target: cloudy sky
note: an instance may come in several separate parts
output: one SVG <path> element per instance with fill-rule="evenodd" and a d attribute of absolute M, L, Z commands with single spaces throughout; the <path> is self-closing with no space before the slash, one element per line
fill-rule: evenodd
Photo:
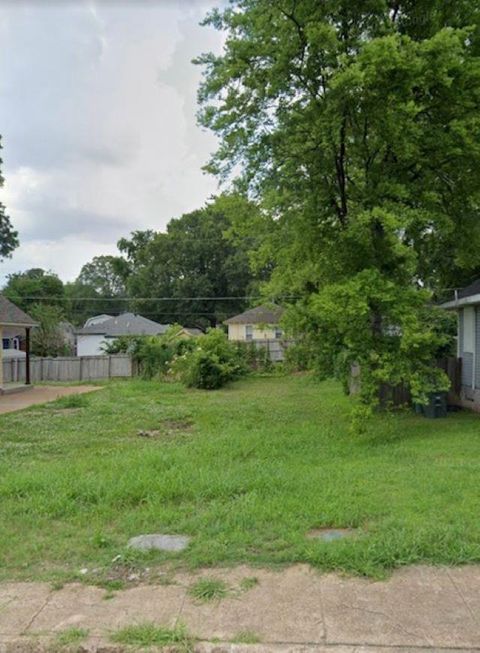
<path fill-rule="evenodd" d="M 6 181 L 0 197 L 20 235 L 21 245 L 11 259 L 0 264 L 0 278 L 11 272 L 36 267 L 52 269 L 66 281 L 76 277 L 82 264 L 101 253 L 115 253 L 117 240 L 134 229 L 162 229 L 170 218 L 201 206 L 217 188 L 216 181 L 200 170 L 215 146 L 215 137 L 196 126 L 196 93 L 201 71 L 190 60 L 203 51 L 221 49 L 221 34 L 198 24 L 216 0 L 30 0 L 4 1 L 0 1 L 0 36 L 3 54 L 0 60 L 0 132 L 3 138 L 3 171 Z"/>

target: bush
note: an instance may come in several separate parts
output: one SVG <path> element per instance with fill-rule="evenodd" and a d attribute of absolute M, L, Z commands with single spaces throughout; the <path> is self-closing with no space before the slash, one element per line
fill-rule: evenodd
<path fill-rule="evenodd" d="M 138 366 L 139 372 L 146 380 L 166 374 L 173 359 L 194 348 L 196 339 L 183 338 L 178 336 L 180 327 L 173 325 L 162 336 L 123 336 L 118 338 L 112 343 L 106 345 L 104 349 L 108 354 L 129 353 Z"/>
<path fill-rule="evenodd" d="M 271 360 L 267 347 L 258 347 L 252 342 L 237 341 L 235 344 L 240 356 L 245 362 L 251 370 L 258 372 L 269 372 L 273 370 L 274 364 Z"/>
<path fill-rule="evenodd" d="M 237 347 L 228 340 L 226 334 L 219 329 L 211 329 L 207 334 L 196 339 L 194 348 L 175 357 L 170 367 L 170 373 L 189 387 L 204 389 L 218 389 L 230 381 L 247 373 L 248 369 L 245 358 L 245 354 Z"/>

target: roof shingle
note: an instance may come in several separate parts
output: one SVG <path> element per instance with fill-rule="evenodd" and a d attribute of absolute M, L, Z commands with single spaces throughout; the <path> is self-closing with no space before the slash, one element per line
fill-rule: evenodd
<path fill-rule="evenodd" d="M 117 337 L 127 335 L 157 335 L 165 333 L 169 325 L 157 323 L 142 316 L 131 313 L 126 313 L 113 317 L 102 322 L 85 327 L 76 331 L 80 335 L 101 335 L 109 337 Z"/>
<path fill-rule="evenodd" d="M 7 325 L 31 327 L 36 326 L 35 320 L 3 295 L 0 295 L 0 325 Z"/>
<path fill-rule="evenodd" d="M 273 305 L 261 305 L 225 320 L 224 324 L 277 324 L 282 316 L 284 310 L 282 307 Z"/>

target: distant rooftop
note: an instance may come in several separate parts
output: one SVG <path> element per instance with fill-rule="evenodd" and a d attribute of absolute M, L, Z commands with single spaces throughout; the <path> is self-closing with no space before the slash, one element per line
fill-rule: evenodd
<path fill-rule="evenodd" d="M 0 295 L 0 325 L 18 326 L 31 327 L 37 324 L 31 317 L 12 302 L 2 295 Z"/>
<path fill-rule="evenodd" d="M 240 314 L 225 320 L 225 324 L 277 324 L 282 316 L 284 310 L 282 307 L 273 305 L 261 305 L 248 310 Z"/>
<path fill-rule="evenodd" d="M 118 316 L 102 320 L 97 323 L 91 324 L 82 328 L 76 332 L 80 335 L 101 335 L 109 337 L 117 337 L 127 335 L 159 335 L 165 333 L 169 326 L 168 324 L 161 324 L 134 313 L 125 313 Z"/>

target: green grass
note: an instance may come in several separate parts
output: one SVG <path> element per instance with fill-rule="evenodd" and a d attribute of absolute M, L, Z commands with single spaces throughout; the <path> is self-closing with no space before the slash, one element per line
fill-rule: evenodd
<path fill-rule="evenodd" d="M 193 650 L 193 639 L 187 632 L 184 626 L 179 625 L 174 628 L 168 628 L 160 626 L 148 622 L 143 624 L 128 626 L 119 630 L 112 634 L 111 639 L 113 642 L 136 647 L 143 648 L 154 646 L 160 646 L 175 645 L 175 650 L 180 651 L 189 651 Z"/>
<path fill-rule="evenodd" d="M 229 593 L 229 590 L 226 584 L 221 579 L 211 578 L 202 578 L 195 582 L 189 589 L 189 594 L 198 601 L 203 602 L 217 601 L 227 597 Z"/>
<path fill-rule="evenodd" d="M 88 397 L 84 394 L 75 394 L 71 395 L 67 395 L 45 405 L 46 408 L 55 410 L 58 409 L 69 409 L 84 408 L 88 406 L 89 402 Z"/>
<path fill-rule="evenodd" d="M 318 568 L 376 575 L 395 567 L 415 563 L 455 564 L 480 561 L 480 416 L 464 411 L 442 420 L 429 420 L 411 413 L 374 417 L 363 436 L 355 436 L 349 428 L 352 403 L 332 381 L 318 384 L 307 376 L 248 378 L 215 392 L 186 390 L 179 385 L 137 380 L 109 382 L 102 391 L 88 395 L 88 405 L 74 412 L 36 408 L 0 416 L 0 579 L 41 578 L 60 581 L 78 577 L 87 582 L 125 580 L 129 570 L 143 569 L 170 560 L 193 567 L 236 564 L 273 565 L 307 562 Z M 130 536 L 154 532 L 191 535 L 191 545 L 182 553 L 136 553 L 125 548 Z M 358 527 L 357 536 L 329 543 L 304 537 L 310 529 L 328 527 Z M 138 430 L 158 430 L 166 420 L 180 420 L 193 425 L 189 433 L 177 432 L 167 439 L 137 437 Z"/>
<path fill-rule="evenodd" d="M 57 636 L 56 643 L 61 647 L 67 647 L 80 642 L 89 636 L 89 631 L 86 629 L 72 627 L 60 632 Z"/>
<path fill-rule="evenodd" d="M 244 577 L 240 582 L 240 589 L 245 592 L 250 590 L 257 586 L 259 583 L 259 581 L 257 577 Z"/>
<path fill-rule="evenodd" d="M 251 631 L 241 631 L 236 634 L 232 640 L 231 639 L 232 643 L 245 644 L 256 644 L 261 642 L 261 638 L 255 632 Z"/>

